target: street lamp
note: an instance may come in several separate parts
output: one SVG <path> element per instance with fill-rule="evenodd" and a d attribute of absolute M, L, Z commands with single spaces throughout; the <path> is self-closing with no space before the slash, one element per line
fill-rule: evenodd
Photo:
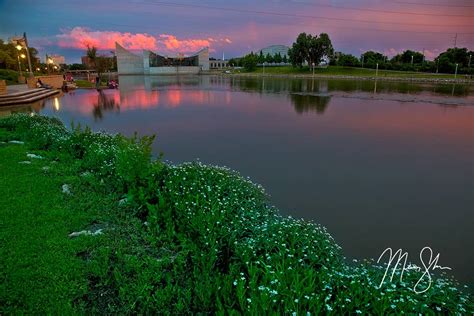
<path fill-rule="evenodd" d="M 312 77 L 314 78 L 315 67 L 315 63 L 313 61 L 312 66 Z"/>
<path fill-rule="evenodd" d="M 21 67 L 20 58 L 21 55 L 21 58 L 25 58 L 26 56 L 23 54 L 20 55 L 20 50 L 21 52 L 22 46 L 18 44 L 18 45 L 15 46 L 18 51 L 17 56 L 18 62 L 19 74 L 21 78 L 23 76 Z"/>

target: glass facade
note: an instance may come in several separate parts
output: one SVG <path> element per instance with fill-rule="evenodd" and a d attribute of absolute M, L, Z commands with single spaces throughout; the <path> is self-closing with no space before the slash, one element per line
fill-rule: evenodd
<path fill-rule="evenodd" d="M 149 59 L 149 67 L 166 67 L 187 66 L 199 66 L 199 56 L 183 57 L 166 57 L 150 52 Z"/>

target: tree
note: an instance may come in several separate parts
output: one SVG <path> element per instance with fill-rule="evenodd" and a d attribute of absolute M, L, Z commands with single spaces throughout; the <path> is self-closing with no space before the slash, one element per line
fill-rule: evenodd
<path fill-rule="evenodd" d="M 309 65 L 315 64 L 318 65 L 322 61 L 323 57 L 327 56 L 328 57 L 333 55 L 333 49 L 331 41 L 329 37 L 326 33 L 322 33 L 318 36 L 313 36 L 310 34 L 300 33 L 290 49 L 288 53 L 290 61 L 294 67 L 295 66 L 301 67 L 305 62 Z"/>
<path fill-rule="evenodd" d="M 95 64 L 97 56 L 97 48 L 94 46 L 90 47 L 88 44 L 87 47 L 86 55 L 88 58 L 90 62 L 91 66 L 93 66 L 95 69 Z"/>
<path fill-rule="evenodd" d="M 393 57 L 391 60 L 392 63 L 405 64 L 411 64 L 412 62 L 412 55 L 413 57 L 413 64 L 420 64 L 422 63 L 424 58 L 422 53 L 417 52 L 409 50 L 405 50 L 404 52 Z"/>
<path fill-rule="evenodd" d="M 267 53 L 267 55 L 265 57 L 265 62 L 268 63 L 272 63 L 274 62 L 273 57 L 269 54 L 271 53 Z"/>
<path fill-rule="evenodd" d="M 339 53 L 336 61 L 336 65 L 340 66 L 353 67 L 359 67 L 360 65 L 360 61 L 354 56 L 350 54 L 347 54 Z"/>
<path fill-rule="evenodd" d="M 288 63 L 288 60 L 287 55 L 284 55 L 282 59 L 283 64 L 284 63 Z"/>
<path fill-rule="evenodd" d="M 470 70 L 467 69 L 469 62 L 469 55 L 474 55 L 474 51 L 468 51 L 467 48 L 458 48 L 449 48 L 444 52 L 440 54 L 436 59 L 435 57 L 435 62 L 438 66 L 439 72 L 454 72 L 455 70 L 456 64 L 458 64 L 458 71 L 462 73 L 462 72 L 466 73 Z M 471 56 L 471 70 L 474 64 Z"/>
<path fill-rule="evenodd" d="M 265 56 L 264 56 L 262 51 L 260 51 L 258 58 L 258 62 L 259 64 L 263 64 L 265 61 Z"/>
<path fill-rule="evenodd" d="M 246 71 L 252 71 L 256 69 L 258 58 L 252 51 L 251 53 L 243 57 L 241 61 L 242 63 L 242 65 Z"/>
<path fill-rule="evenodd" d="M 305 33 L 300 33 L 295 41 L 292 45 L 288 52 L 289 60 L 293 66 L 302 67 L 303 63 L 307 61 L 309 54 L 309 48 L 310 44 L 309 43 L 312 36 Z"/>
<path fill-rule="evenodd" d="M 363 61 L 363 66 L 370 68 L 375 68 L 377 63 L 381 64 L 385 63 L 386 58 L 387 57 L 382 54 L 378 52 L 370 51 L 368 51 L 361 55 L 361 61 Z"/>
<path fill-rule="evenodd" d="M 313 64 L 318 65 L 322 61 L 323 57 L 329 57 L 333 55 L 333 49 L 331 41 L 327 33 L 322 33 L 318 36 L 320 37 L 316 36 L 310 38 L 309 54 L 308 64 L 311 65 Z"/>
<path fill-rule="evenodd" d="M 274 59 L 273 57 L 275 63 L 281 63 L 282 61 L 282 57 L 280 53 L 278 53 L 274 55 Z"/>

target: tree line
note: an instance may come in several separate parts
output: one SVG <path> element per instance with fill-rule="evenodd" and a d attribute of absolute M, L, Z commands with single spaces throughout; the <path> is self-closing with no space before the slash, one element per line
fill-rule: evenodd
<path fill-rule="evenodd" d="M 291 47 L 288 52 L 288 58 L 287 62 L 291 63 L 293 67 L 297 67 L 301 68 L 306 67 L 318 66 L 323 60 L 328 59 L 331 65 L 349 67 L 353 67 L 376 68 L 378 63 L 379 69 L 428 72 L 453 73 L 457 70 L 458 74 L 473 74 L 472 59 L 474 52 L 464 48 L 449 48 L 444 52 L 440 53 L 433 61 L 428 61 L 422 53 L 410 50 L 407 50 L 390 58 L 379 52 L 371 51 L 364 52 L 359 58 L 351 54 L 347 54 L 340 52 L 335 52 L 332 43 L 328 34 L 322 33 L 318 35 L 314 35 L 305 33 L 300 33 Z M 231 66 L 243 67 L 248 71 L 255 70 L 258 65 L 264 62 L 270 63 L 274 62 L 279 63 L 280 59 L 276 56 L 263 56 L 262 52 L 259 54 L 251 53 L 239 58 L 234 58 L 228 61 Z"/>

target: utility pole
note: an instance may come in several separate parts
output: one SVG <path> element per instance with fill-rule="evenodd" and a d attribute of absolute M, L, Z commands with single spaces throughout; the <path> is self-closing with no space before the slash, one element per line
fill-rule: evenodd
<path fill-rule="evenodd" d="M 457 32 L 454 37 L 454 48 L 458 47 L 457 46 Z"/>
<path fill-rule="evenodd" d="M 363 54 L 361 60 L 362 58 L 361 64 L 362 62 L 362 69 L 364 66 L 364 55 Z"/>
<path fill-rule="evenodd" d="M 425 60 L 425 48 L 423 48 L 423 55 L 422 64 L 424 64 Z"/>

